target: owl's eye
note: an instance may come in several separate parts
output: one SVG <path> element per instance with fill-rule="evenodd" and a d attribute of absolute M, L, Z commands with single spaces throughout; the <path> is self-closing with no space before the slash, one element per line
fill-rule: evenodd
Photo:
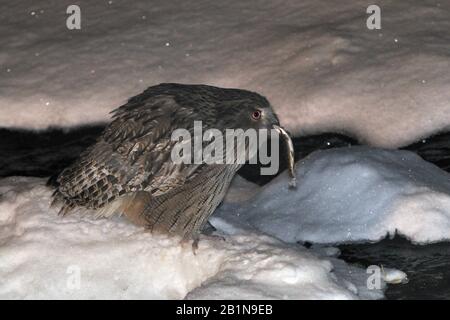
<path fill-rule="evenodd" d="M 257 120 L 261 119 L 262 113 L 260 110 L 257 110 L 253 111 L 251 115 L 252 119 Z"/>

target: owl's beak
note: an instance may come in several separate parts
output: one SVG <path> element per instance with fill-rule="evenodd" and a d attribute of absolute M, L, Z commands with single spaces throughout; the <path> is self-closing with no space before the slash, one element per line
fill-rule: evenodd
<path fill-rule="evenodd" d="M 291 188 L 295 188 L 296 186 L 296 178 L 295 167 L 294 150 L 293 143 L 289 135 L 285 129 L 280 126 L 276 125 L 273 125 L 273 127 L 283 139 L 283 140 L 286 144 L 286 148 L 288 152 L 287 156 L 288 158 L 288 170 L 291 180 L 289 184 L 290 189 Z"/>

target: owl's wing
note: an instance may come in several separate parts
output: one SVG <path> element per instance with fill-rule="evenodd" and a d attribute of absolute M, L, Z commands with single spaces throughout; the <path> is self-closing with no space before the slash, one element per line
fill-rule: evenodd
<path fill-rule="evenodd" d="M 55 202 L 63 200 L 62 215 L 77 206 L 83 206 L 88 208 L 97 209 L 128 193 L 146 191 L 153 195 L 161 195 L 185 183 L 185 181 L 195 176 L 202 165 L 190 164 L 175 164 L 170 159 L 172 149 L 176 142 L 171 140 L 172 131 L 177 128 L 185 128 L 192 125 L 192 112 L 187 108 L 181 107 L 170 95 L 159 95 L 142 99 L 135 99 L 114 111 L 113 119 L 97 142 L 85 151 L 76 162 L 61 173 L 57 180 L 59 185 L 55 193 Z"/>
<path fill-rule="evenodd" d="M 211 213 L 215 210 L 222 200 L 235 172 L 235 167 L 232 166 L 215 164 L 200 168 L 197 174 L 182 185 L 172 189 L 165 193 L 158 196 L 153 196 L 146 192 L 138 192 L 124 198 L 121 211 L 132 221 L 139 225 L 143 225 L 152 231 L 175 234 L 187 239 L 198 234 Z"/>

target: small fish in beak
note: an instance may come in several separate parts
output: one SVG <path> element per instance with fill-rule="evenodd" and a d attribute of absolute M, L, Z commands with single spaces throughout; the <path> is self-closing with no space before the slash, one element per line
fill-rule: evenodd
<path fill-rule="evenodd" d="M 283 139 L 285 141 L 288 153 L 288 171 L 291 179 L 289 183 L 289 187 L 292 188 L 296 188 L 296 179 L 295 168 L 294 149 L 293 144 L 291 139 L 289 135 L 286 131 L 286 130 L 279 126 L 275 125 L 274 124 L 274 129 L 278 132 Z"/>

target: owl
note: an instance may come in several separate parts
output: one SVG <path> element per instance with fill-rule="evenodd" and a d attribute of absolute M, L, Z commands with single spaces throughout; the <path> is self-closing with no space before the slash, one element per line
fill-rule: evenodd
<path fill-rule="evenodd" d="M 53 196 L 53 205 L 60 204 L 60 214 L 64 215 L 81 207 L 99 217 L 110 217 L 115 214 L 124 215 L 135 224 L 142 225 L 152 231 L 176 235 L 180 236 L 184 239 L 197 239 L 202 228 L 210 216 L 223 199 L 233 177 L 242 164 L 238 163 L 180 163 L 172 161 L 172 151 L 178 142 L 171 138 L 175 129 L 183 129 L 193 133 L 194 122 L 201 123 L 202 130 L 215 129 L 223 132 L 228 129 L 277 129 L 286 139 L 290 149 L 289 158 L 290 167 L 293 171 L 293 152 L 292 143 L 286 132 L 280 126 L 278 118 L 267 99 L 257 93 L 238 89 L 227 89 L 204 85 L 188 85 L 168 83 L 150 87 L 140 94 L 129 99 L 127 103 L 112 112 L 112 120 L 94 144 L 82 153 L 74 163 L 62 171 L 57 179 L 57 186 Z"/>

